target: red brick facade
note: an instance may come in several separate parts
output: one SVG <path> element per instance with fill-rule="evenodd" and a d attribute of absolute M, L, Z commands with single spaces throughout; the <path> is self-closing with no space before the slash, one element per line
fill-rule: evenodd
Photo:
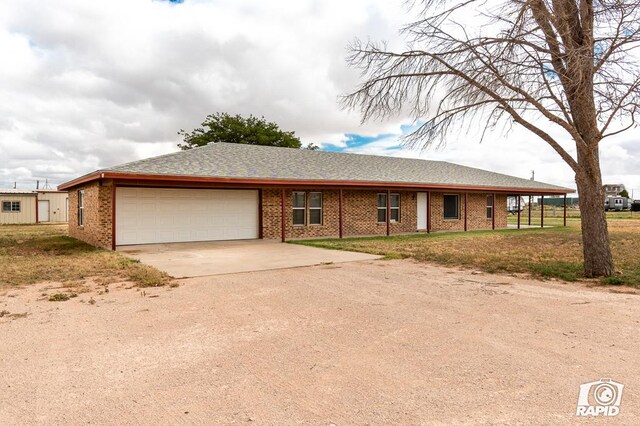
<path fill-rule="evenodd" d="M 82 186 L 69 190 L 69 210 L 68 215 L 69 235 L 83 241 L 95 246 L 108 249 L 112 249 L 112 182 L 108 180 L 88 183 Z M 80 190 L 84 190 L 84 225 L 78 225 L 78 194 Z"/>
<path fill-rule="evenodd" d="M 284 190 L 285 214 L 285 239 L 338 237 L 340 226 L 339 203 L 339 189 L 308 188 L 294 188 Z M 69 191 L 69 231 L 71 236 L 96 246 L 108 249 L 112 249 L 112 182 L 107 180 L 85 184 Z M 377 194 L 387 191 L 344 189 L 342 199 L 342 236 L 387 235 L 387 222 L 378 223 Z M 431 231 L 464 231 L 465 217 L 464 193 L 454 192 L 431 192 Z M 265 239 L 281 239 L 282 227 L 282 189 L 265 188 L 261 190 L 261 237 Z M 322 224 L 293 225 L 293 191 L 322 193 Z M 417 191 L 390 191 L 400 195 L 400 221 L 390 223 L 389 234 L 417 233 Z M 467 193 L 466 221 L 468 230 L 491 229 L 493 220 L 487 216 L 487 193 Z M 459 219 L 444 219 L 443 194 L 459 194 Z M 507 227 L 506 195 L 498 194 L 495 203 L 495 228 L 503 228 Z M 84 226 L 78 226 L 78 190 L 84 190 Z"/>

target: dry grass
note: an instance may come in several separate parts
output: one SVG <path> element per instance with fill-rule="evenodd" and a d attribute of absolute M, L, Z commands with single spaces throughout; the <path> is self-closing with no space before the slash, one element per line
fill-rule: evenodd
<path fill-rule="evenodd" d="M 0 288 L 7 288 L 46 281 L 65 282 L 84 281 L 90 278 L 105 284 L 127 280 L 144 287 L 165 285 L 170 281 L 170 277 L 164 273 L 114 252 L 96 248 L 67 236 L 67 225 L 2 225 L 0 229 Z"/>
<path fill-rule="evenodd" d="M 296 241 L 301 244 L 328 248 L 358 251 L 382 255 L 392 258 L 404 257 L 443 264 L 478 268 L 488 272 L 528 273 L 540 277 L 553 277 L 571 281 L 582 278 L 582 246 L 579 221 L 569 221 L 569 226 L 543 229 L 537 228 L 532 229 L 423 234 L 383 237 Z M 609 224 L 612 248 L 618 271 L 618 275 L 602 280 L 607 284 L 624 284 L 640 288 L 640 220 L 611 220 Z"/>

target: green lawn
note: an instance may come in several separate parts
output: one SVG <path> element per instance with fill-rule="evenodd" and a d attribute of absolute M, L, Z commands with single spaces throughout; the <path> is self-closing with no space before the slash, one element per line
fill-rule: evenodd
<path fill-rule="evenodd" d="M 431 262 L 447 265 L 478 268 L 488 272 L 526 273 L 545 278 L 554 277 L 569 281 L 574 281 L 582 278 L 582 245 L 579 219 L 571 219 L 566 227 L 497 230 L 493 231 L 453 232 L 427 234 L 423 233 L 398 236 L 290 241 L 294 243 L 327 248 L 358 251 L 382 255 L 391 258 L 411 258 L 418 261 Z M 600 281 L 606 284 L 623 284 L 640 288 L 640 220 L 611 220 L 609 222 L 611 244 L 617 270 L 617 275 Z M 559 219 L 545 219 L 545 225 L 553 223 Z"/>
<path fill-rule="evenodd" d="M 121 281 L 130 281 L 144 287 L 163 285 L 169 282 L 170 277 L 154 268 L 139 263 L 116 252 L 96 248 L 73 238 L 67 236 L 67 225 L 1 225 L 0 230 L 0 289 L 4 289 L 38 282 L 49 281 L 81 285 L 89 277 L 103 284 Z"/>

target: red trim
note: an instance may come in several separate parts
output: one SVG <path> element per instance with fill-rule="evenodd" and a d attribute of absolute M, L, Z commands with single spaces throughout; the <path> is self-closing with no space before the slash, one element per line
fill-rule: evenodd
<path fill-rule="evenodd" d="M 112 188 L 112 250 L 116 251 L 116 187 L 115 183 L 113 183 Z"/>
<path fill-rule="evenodd" d="M 545 227 L 544 226 L 544 195 L 541 195 L 540 201 L 541 209 L 541 228 Z"/>
<path fill-rule="evenodd" d="M 285 226 L 286 222 L 285 217 L 286 213 L 285 212 L 285 190 L 286 189 L 282 188 L 281 195 L 281 241 L 284 243 L 286 240 L 286 235 Z"/>
<path fill-rule="evenodd" d="M 339 212 L 338 210 L 339 226 L 339 238 L 343 238 L 343 188 L 339 189 L 338 206 Z"/>
<path fill-rule="evenodd" d="M 564 197 L 563 216 L 563 226 L 567 227 L 567 197 L 565 193 Z"/>
<path fill-rule="evenodd" d="M 464 231 L 467 231 L 468 229 L 467 209 L 468 205 L 468 194 L 466 191 L 464 194 Z"/>
<path fill-rule="evenodd" d="M 390 197 L 391 193 L 389 189 L 387 189 L 386 212 L 386 235 L 389 236 L 390 234 L 390 202 L 391 204 Z"/>
<path fill-rule="evenodd" d="M 427 233 L 431 233 L 431 195 L 430 191 L 427 191 Z"/>
<path fill-rule="evenodd" d="M 492 195 L 492 229 L 495 230 L 495 215 L 496 199 L 496 195 L 494 192 Z"/>
<path fill-rule="evenodd" d="M 517 202 L 517 228 L 520 229 L 521 227 L 521 211 L 520 213 L 521 207 L 521 197 L 519 193 L 517 196 L 518 197 Z"/>
<path fill-rule="evenodd" d="M 541 190 L 504 187 L 427 184 L 395 182 L 349 181 L 305 180 L 270 179 L 229 178 L 170 175 L 156 175 L 107 172 L 96 172 L 58 186 L 61 191 L 91 181 L 99 179 L 115 179 L 133 181 L 137 181 L 139 185 L 149 185 L 149 182 L 178 182 L 191 184 L 198 183 L 226 184 L 237 185 L 241 184 L 259 186 L 291 186 L 342 187 L 383 188 L 441 189 L 454 191 L 461 190 L 485 192 L 489 189 L 498 192 L 513 192 L 518 191 L 529 194 L 562 194 L 575 192 L 570 190 Z"/>
<path fill-rule="evenodd" d="M 38 224 L 39 222 L 39 211 L 38 198 L 38 194 L 36 191 L 35 198 L 35 223 Z"/>

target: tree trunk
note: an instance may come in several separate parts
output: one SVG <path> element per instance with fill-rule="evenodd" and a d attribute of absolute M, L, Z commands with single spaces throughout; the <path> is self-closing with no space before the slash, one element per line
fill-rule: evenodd
<path fill-rule="evenodd" d="M 581 215 L 581 221 L 584 261 L 584 273 L 586 277 L 611 276 L 614 272 L 614 267 L 604 206 L 604 194 L 599 163 L 599 155 L 597 146 L 591 149 L 586 148 L 578 149 L 578 162 L 581 168 L 576 175 L 576 182 L 579 194 L 579 204 Z"/>

